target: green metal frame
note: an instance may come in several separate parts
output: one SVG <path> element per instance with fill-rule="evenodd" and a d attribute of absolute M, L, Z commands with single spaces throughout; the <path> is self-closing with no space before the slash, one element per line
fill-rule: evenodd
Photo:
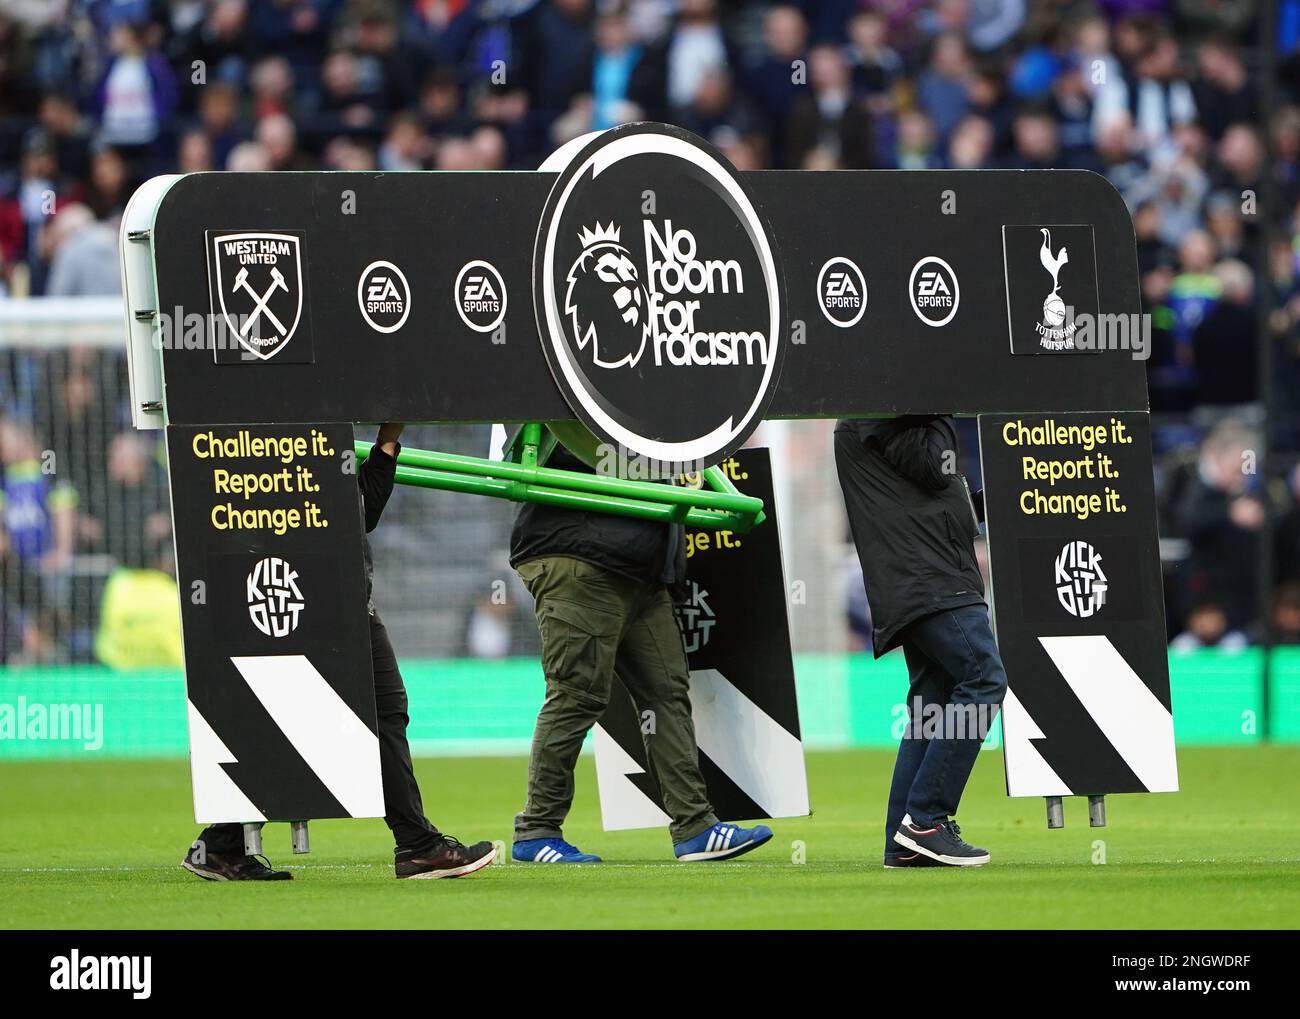
<path fill-rule="evenodd" d="M 636 481 L 549 468 L 538 464 L 538 449 L 542 442 L 543 426 L 535 423 L 523 425 L 520 447 L 520 464 L 403 447 L 397 459 L 396 481 L 400 484 L 619 515 L 700 528 L 746 532 L 765 519 L 763 500 L 740 493 L 721 469 L 712 466 L 701 472 L 703 488 Z M 367 459 L 374 443 L 357 441 L 353 444 L 359 460 Z"/>

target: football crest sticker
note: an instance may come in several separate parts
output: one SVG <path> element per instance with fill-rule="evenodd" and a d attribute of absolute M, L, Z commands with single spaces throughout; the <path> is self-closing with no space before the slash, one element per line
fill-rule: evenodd
<path fill-rule="evenodd" d="M 291 343 L 301 331 L 305 301 L 301 234 L 294 232 L 207 232 L 211 310 L 213 315 L 213 342 L 217 362 L 282 361 L 311 362 L 310 342 Z"/>
<path fill-rule="evenodd" d="M 1075 328 L 1074 322 L 1068 320 L 1068 310 L 1060 295 L 1060 276 L 1062 270 L 1069 260 L 1068 249 L 1062 246 L 1054 255 L 1051 246 L 1050 229 L 1042 228 L 1043 243 L 1040 249 L 1040 260 L 1044 269 L 1051 275 L 1052 289 L 1043 302 L 1042 319 L 1036 327 L 1044 348 L 1058 350 L 1073 345 L 1072 339 Z"/>
<path fill-rule="evenodd" d="M 1011 349 L 1015 354 L 1073 352 L 1083 349 L 1075 339 L 1082 316 L 1096 321 L 1099 305 L 1093 233 L 1091 225 L 1026 224 L 1003 226 L 1004 261 Z"/>

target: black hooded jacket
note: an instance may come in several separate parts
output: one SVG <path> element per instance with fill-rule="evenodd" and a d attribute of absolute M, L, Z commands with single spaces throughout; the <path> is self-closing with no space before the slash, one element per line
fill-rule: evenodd
<path fill-rule="evenodd" d="M 860 558 L 873 622 L 873 646 L 877 658 L 899 643 L 900 631 L 911 622 L 939 611 L 983 602 L 984 590 L 973 547 L 979 524 L 965 479 L 956 470 L 957 435 L 952 417 L 945 416 L 908 416 L 884 420 L 841 420 L 835 428 L 836 461 L 854 540 Z"/>
<path fill-rule="evenodd" d="M 648 584 L 664 583 L 671 586 L 680 584 L 685 574 L 685 545 L 682 527 L 625 516 L 559 507 L 524 501 L 517 514 L 511 536 L 510 563 L 512 567 L 541 556 L 561 555 L 579 559 Z M 546 467 L 591 474 L 596 473 L 561 444 L 556 446 L 546 462 Z"/>

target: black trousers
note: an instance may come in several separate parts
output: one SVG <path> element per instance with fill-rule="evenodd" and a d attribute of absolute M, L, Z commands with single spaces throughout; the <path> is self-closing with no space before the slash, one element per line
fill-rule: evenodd
<path fill-rule="evenodd" d="M 423 851 L 440 837 L 438 829 L 425 817 L 420 793 L 414 773 L 406 732 L 409 723 L 407 695 L 393 648 L 385 627 L 376 612 L 370 615 L 370 633 L 380 746 L 381 775 L 385 802 L 385 821 L 393 834 L 397 851 Z M 207 852 L 222 854 L 243 854 L 243 827 L 235 822 L 210 825 L 199 836 Z"/>

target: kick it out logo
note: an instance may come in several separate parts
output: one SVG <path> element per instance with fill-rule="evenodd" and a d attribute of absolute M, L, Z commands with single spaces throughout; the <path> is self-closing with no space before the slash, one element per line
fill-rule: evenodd
<path fill-rule="evenodd" d="M 773 391 L 781 359 L 781 285 L 767 228 L 733 169 L 718 154 L 688 133 L 660 125 L 630 125 L 596 135 L 565 163 L 548 201 L 535 250 L 536 303 L 540 333 L 551 370 L 576 415 L 601 441 L 653 466 L 637 468 L 642 476 L 666 476 L 714 463 L 741 445 L 758 424 Z"/>
<path fill-rule="evenodd" d="M 1067 543 L 1055 559 L 1055 580 L 1057 597 L 1061 605 L 1072 615 L 1079 618 L 1089 618 L 1105 605 L 1108 588 L 1107 578 L 1101 567 L 1101 556 L 1094 547 L 1085 541 L 1080 540 Z"/>
<path fill-rule="evenodd" d="M 298 574 L 285 559 L 272 556 L 258 561 L 248 575 L 246 581 L 246 592 L 249 615 L 255 627 L 264 635 L 277 638 L 284 637 L 297 628 L 305 603 L 298 582 Z"/>
<path fill-rule="evenodd" d="M 676 612 L 688 654 L 696 653 L 709 643 L 711 632 L 717 620 L 714 610 L 710 606 L 708 592 L 693 581 L 688 581 L 690 593 L 685 603 L 676 606 Z"/>

